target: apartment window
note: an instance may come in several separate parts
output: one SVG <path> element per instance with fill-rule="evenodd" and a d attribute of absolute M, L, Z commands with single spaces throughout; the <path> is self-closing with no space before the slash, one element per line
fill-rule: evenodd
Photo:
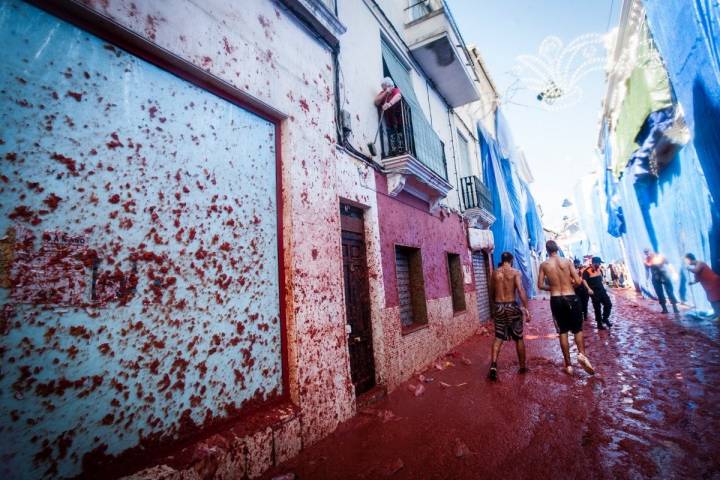
<path fill-rule="evenodd" d="M 421 249 L 396 245 L 396 270 L 400 312 L 401 328 L 406 332 L 427 324 L 427 310 L 421 254 Z"/>
<path fill-rule="evenodd" d="M 463 134 L 458 131 L 458 140 L 459 162 L 459 174 L 463 177 L 472 175 L 472 170 L 470 156 L 469 143 L 467 139 Z"/>
<path fill-rule="evenodd" d="M 450 285 L 453 308 L 454 312 L 459 312 L 467 310 L 466 309 L 462 263 L 459 254 L 449 253 L 448 252 L 447 257 Z"/>
<path fill-rule="evenodd" d="M 409 5 L 407 9 L 409 12 L 409 17 L 410 21 L 417 20 L 427 15 L 440 8 L 440 3 L 436 0 L 408 0 Z"/>

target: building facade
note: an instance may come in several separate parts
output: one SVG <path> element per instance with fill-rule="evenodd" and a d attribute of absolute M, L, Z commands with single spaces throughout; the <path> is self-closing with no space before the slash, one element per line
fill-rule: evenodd
<path fill-rule="evenodd" d="M 357 412 L 358 406 L 394 388 L 477 331 L 488 318 L 487 276 L 491 268 L 493 205 L 481 164 L 478 123 L 493 127 L 497 96 L 476 49 L 466 46 L 444 2 L 318 0 L 173 2 L 112 0 L 95 2 L 2 0 L 3 44 L 8 54 L 0 75 L 4 108 L 1 139 L 0 272 L 2 388 L 0 440 L 5 478 L 145 475 L 188 475 L 192 478 L 253 478 L 327 435 Z M 384 77 L 391 77 L 403 95 L 392 118 L 381 115 L 373 101 Z M 369 146 L 378 131 L 374 155 Z"/>

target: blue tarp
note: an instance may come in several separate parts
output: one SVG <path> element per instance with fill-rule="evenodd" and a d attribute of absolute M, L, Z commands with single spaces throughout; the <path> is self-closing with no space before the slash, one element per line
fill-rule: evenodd
<path fill-rule="evenodd" d="M 613 173 L 612 164 L 612 148 L 609 139 L 609 130 L 606 123 L 603 123 L 603 139 L 604 149 L 602 161 L 602 167 L 604 171 L 604 187 L 607 221 L 607 232 L 614 237 L 619 237 L 626 233 L 626 225 L 618 189 L 618 183 Z"/>
<path fill-rule="evenodd" d="M 698 160 L 714 202 L 712 207 L 715 220 L 710 237 L 711 241 L 711 255 L 707 260 L 717 272 L 720 268 L 720 225 L 718 209 L 720 205 L 720 4 L 715 0 L 644 0 L 648 22 L 653 38 L 664 61 L 677 101 L 683 108 L 687 124 L 692 133 Z"/>
<path fill-rule="evenodd" d="M 541 247 L 544 242 L 544 235 L 540 218 L 534 199 L 530 193 L 527 184 L 519 177 L 515 163 L 519 158 L 508 125 L 499 111 L 496 120 L 497 141 L 478 127 L 483 168 L 484 181 L 493 194 L 495 223 L 491 227 L 494 237 L 495 246 L 494 253 L 494 263 L 499 262 L 501 252 L 508 251 L 514 254 L 515 266 L 522 274 L 524 287 L 530 296 L 534 295 L 534 275 L 531 256 L 531 248 Z"/>

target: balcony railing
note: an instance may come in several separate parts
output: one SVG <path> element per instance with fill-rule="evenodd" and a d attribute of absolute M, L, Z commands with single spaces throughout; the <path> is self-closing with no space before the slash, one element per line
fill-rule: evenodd
<path fill-rule="evenodd" d="M 444 180 L 447 180 L 447 169 L 444 145 L 430 125 L 422 116 L 422 112 L 414 112 L 408 102 L 403 98 L 395 105 L 386 111 L 383 117 L 380 131 L 381 147 L 381 154 L 383 159 L 406 155 L 410 155 L 430 169 Z"/>
<path fill-rule="evenodd" d="M 409 22 L 417 20 L 426 16 L 435 11 L 440 10 L 443 6 L 441 0 L 415 0 L 407 9 L 409 16 Z"/>
<path fill-rule="evenodd" d="M 476 208 L 483 209 L 492 214 L 493 210 L 493 201 L 491 192 L 477 176 L 468 176 L 460 179 L 461 194 L 463 202 L 463 209 L 466 210 Z"/>

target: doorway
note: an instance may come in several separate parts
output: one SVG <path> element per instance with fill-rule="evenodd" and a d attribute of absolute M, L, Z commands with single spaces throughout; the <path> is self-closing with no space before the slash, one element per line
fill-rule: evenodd
<path fill-rule="evenodd" d="M 367 392 L 375 385 L 375 374 L 372 339 L 372 331 L 370 309 L 369 281 L 364 234 L 363 209 L 346 204 L 341 204 L 341 235 L 343 262 L 344 285 L 351 378 L 357 395 Z"/>

